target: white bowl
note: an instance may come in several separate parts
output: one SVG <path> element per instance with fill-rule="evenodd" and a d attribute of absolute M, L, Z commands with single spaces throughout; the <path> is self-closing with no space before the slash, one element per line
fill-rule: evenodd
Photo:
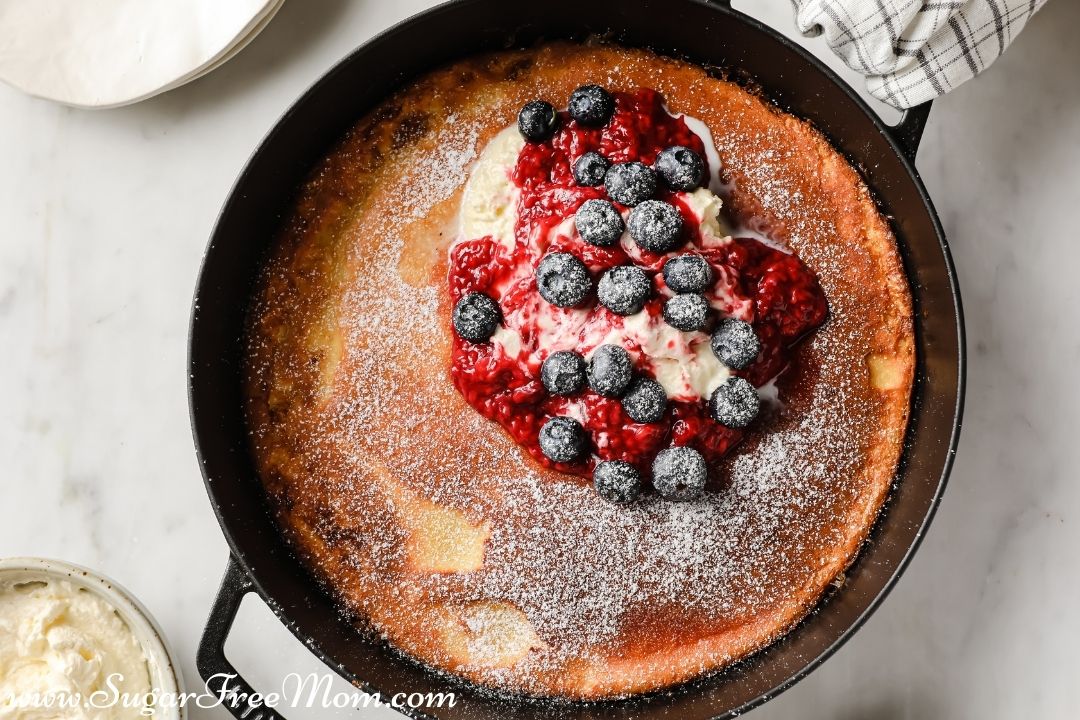
<path fill-rule="evenodd" d="M 226 62 L 266 26 L 284 0 L 33 0 L 0 0 L 0 80 L 30 95 L 77 107 L 94 108 L 116 107 L 137 102 L 189 82 Z"/>
<path fill-rule="evenodd" d="M 183 681 L 174 656 L 169 647 L 163 632 L 148 610 L 128 591 L 110 578 L 87 568 L 63 561 L 38 558 L 0 558 L 0 581 L 31 581 L 64 580 L 95 593 L 113 608 L 126 623 L 143 649 L 150 673 L 152 687 L 167 696 L 179 697 L 183 690 Z M 155 717 L 164 720 L 187 720 L 186 707 L 163 707 Z"/>

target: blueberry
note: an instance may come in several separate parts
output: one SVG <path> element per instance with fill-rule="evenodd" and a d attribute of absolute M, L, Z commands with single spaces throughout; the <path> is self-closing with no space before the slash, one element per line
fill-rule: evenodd
<path fill-rule="evenodd" d="M 573 165 L 573 176 L 578 185 L 591 187 L 598 186 L 602 184 L 610 163 L 605 157 L 598 153 L 589 151 L 581 155 Z"/>
<path fill-rule="evenodd" d="M 592 280 L 585 265 L 580 260 L 568 253 L 552 253 L 542 259 L 535 272 L 538 290 L 542 297 L 550 303 L 560 307 L 571 307 L 577 305 L 588 295 L 592 288 Z"/>
<path fill-rule="evenodd" d="M 632 315 L 641 311 L 652 289 L 652 284 L 647 274 L 639 267 L 631 265 L 613 267 L 604 273 L 597 287 L 597 295 L 599 302 L 613 313 L 624 316 Z"/>
<path fill-rule="evenodd" d="M 641 162 L 629 162 L 612 165 L 605 174 L 604 181 L 605 188 L 612 199 L 624 205 L 633 206 L 652 197 L 657 189 L 657 179 L 653 170 Z"/>
<path fill-rule="evenodd" d="M 541 368 L 541 381 L 549 393 L 556 395 L 571 395 L 581 390 L 586 382 L 587 364 L 581 355 L 572 351 L 558 351 L 548 356 L 544 361 Z"/>
<path fill-rule="evenodd" d="M 594 352 L 588 372 L 589 385 L 596 392 L 607 397 L 619 397 L 629 385 L 633 377 L 633 370 L 632 361 L 628 352 L 621 347 L 614 345 L 600 345 Z"/>
<path fill-rule="evenodd" d="M 751 325 L 735 318 L 724 318 L 717 326 L 711 337 L 710 341 L 713 352 L 722 363 L 734 369 L 744 369 L 756 359 L 761 349 L 761 344 Z"/>
<path fill-rule="evenodd" d="M 702 494 L 707 480 L 707 467 L 703 456 L 694 449 L 687 447 L 674 447 L 660 451 L 652 464 L 653 484 L 659 494 L 666 499 L 677 501 L 691 500 Z"/>
<path fill-rule="evenodd" d="M 585 85 L 577 88 L 571 95 L 568 104 L 568 111 L 572 118 L 581 125 L 589 127 L 601 127 L 609 122 L 615 110 L 615 101 L 611 94 L 603 88 L 597 85 Z"/>
<path fill-rule="evenodd" d="M 518 115 L 518 127 L 521 134 L 526 140 L 537 142 L 545 141 L 552 136 L 558 124 L 558 116 L 556 110 L 550 103 L 542 100 L 535 100 L 524 104 Z"/>
<path fill-rule="evenodd" d="M 688 254 L 678 256 L 667 260 L 663 268 L 663 276 L 668 287 L 675 293 L 700 293 L 707 289 L 713 282 L 713 271 L 710 265 L 702 256 Z"/>
<path fill-rule="evenodd" d="M 683 332 L 701 331 L 705 326 L 708 318 L 709 303 L 702 295 L 694 294 L 684 294 L 675 296 L 666 301 L 663 307 L 663 317 L 668 324 Z"/>
<path fill-rule="evenodd" d="M 571 418 L 565 417 L 553 417 L 544 424 L 539 433 L 539 446 L 544 455 L 555 462 L 563 463 L 570 462 L 580 457 L 585 452 L 586 440 L 585 431 L 579 422 Z"/>
<path fill-rule="evenodd" d="M 710 414 L 720 424 L 730 428 L 743 428 L 750 424 L 757 415 L 760 408 L 760 400 L 756 390 L 753 385 L 743 378 L 734 376 L 729 378 L 714 391 L 710 399 L 709 406 Z"/>
<path fill-rule="evenodd" d="M 576 212 L 574 219 L 575 226 L 584 240 L 592 245 L 601 247 L 610 246 L 617 242 L 623 233 L 625 226 L 622 216 L 612 203 L 601 199 L 590 199 L 583 203 Z"/>
<path fill-rule="evenodd" d="M 455 306 L 452 315 L 452 323 L 459 336 L 467 340 L 475 342 L 483 342 L 489 340 L 496 330 L 502 318 L 499 306 L 493 299 L 480 292 L 471 292 L 462 297 Z"/>
<path fill-rule="evenodd" d="M 614 460 L 597 463 L 593 478 L 596 491 L 606 501 L 618 504 L 625 504 L 635 500 L 640 496 L 642 480 L 640 473 L 633 465 L 624 461 Z"/>
<path fill-rule="evenodd" d="M 689 148 L 681 146 L 672 146 L 659 153 L 654 164 L 654 169 L 660 177 L 672 190 L 681 191 L 691 191 L 700 186 L 704 178 L 705 166 L 703 159 L 698 153 Z"/>
<path fill-rule="evenodd" d="M 622 406 L 627 415 L 637 423 L 655 423 L 662 419 L 667 408 L 668 400 L 663 386 L 657 381 L 647 378 L 637 378 L 622 397 Z"/>
<path fill-rule="evenodd" d="M 656 253 L 664 253 L 676 249 L 683 241 L 683 217 L 677 208 L 670 204 L 659 200 L 644 200 L 631 211 L 628 222 L 630 234 L 640 247 Z"/>

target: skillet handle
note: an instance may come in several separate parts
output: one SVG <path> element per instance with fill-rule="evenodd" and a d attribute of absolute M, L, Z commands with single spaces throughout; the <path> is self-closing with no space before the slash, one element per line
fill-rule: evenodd
<path fill-rule="evenodd" d="M 889 134 L 897 145 L 907 160 L 914 164 L 916 155 L 931 108 L 932 100 L 903 111 L 900 121 L 889 129 Z M 741 11 L 732 7 L 732 0 L 709 0 L 713 4 L 719 6 L 731 13 L 746 16 Z"/>
<path fill-rule="evenodd" d="M 899 122 L 890 128 L 890 134 L 903 153 L 910 162 L 914 163 L 919 145 L 929 116 L 933 100 L 929 100 L 919 105 L 905 110 Z"/>
<path fill-rule="evenodd" d="M 254 590 L 253 584 L 236 559 L 230 554 L 229 561 L 216 598 L 197 650 L 196 666 L 208 689 L 237 720 L 285 720 L 281 713 L 261 703 L 261 698 L 241 676 L 224 654 L 224 644 L 231 629 L 241 602 L 245 595 Z"/>

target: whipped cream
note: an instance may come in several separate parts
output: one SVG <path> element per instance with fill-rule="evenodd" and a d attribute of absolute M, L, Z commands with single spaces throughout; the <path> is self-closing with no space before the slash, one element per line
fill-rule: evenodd
<path fill-rule="evenodd" d="M 712 354 L 708 335 L 702 332 L 682 332 L 668 325 L 661 316 L 644 311 L 625 318 L 578 308 L 559 308 L 544 301 L 534 292 L 533 299 L 504 314 L 504 323 L 490 340 L 499 353 L 537 367 L 549 354 L 561 350 L 573 350 L 589 358 L 599 345 L 616 344 L 627 349 L 640 367 L 650 369 L 670 399 L 688 401 L 706 399 L 732 372 Z M 548 237 L 531 237 L 527 248 L 517 248 L 515 232 L 519 191 L 511 176 L 525 142 L 514 125 L 496 135 L 482 151 L 465 186 L 458 219 L 459 231 L 457 242 L 490 236 L 505 252 L 514 269 L 500 287 L 494 288 L 497 296 L 504 296 L 520 283 L 528 283 L 539 261 L 556 236 L 577 237 L 571 216 L 548 230 Z M 696 216 L 704 247 L 714 247 L 731 242 L 731 231 L 719 213 L 724 202 L 713 190 L 719 190 L 719 159 L 709 134 L 697 130 L 705 125 L 687 116 L 683 117 L 706 144 L 711 174 L 710 187 L 676 195 Z M 752 320 L 752 303 L 734 293 L 736 279 L 719 272 L 715 286 L 706 296 L 712 306 L 727 315 Z M 619 241 L 626 254 L 637 262 L 642 252 L 626 231 Z M 514 251 L 526 254 L 511 261 Z"/>
<path fill-rule="evenodd" d="M 472 169 L 464 190 L 459 212 L 459 230 L 461 238 L 472 239 L 488 236 L 510 250 L 514 249 L 518 199 L 520 191 L 510 177 L 525 142 L 515 126 L 511 126 L 498 133 L 484 149 Z"/>
<path fill-rule="evenodd" d="M 60 718 L 75 720 L 123 720 L 146 717 L 147 706 L 125 707 L 123 703 L 93 702 L 94 693 L 106 693 L 108 697 L 145 698 L 151 690 L 150 671 L 144 650 L 132 631 L 110 604 L 97 594 L 66 581 L 49 581 L 11 582 L 0 585 L 0 720 L 42 720 Z M 28 700 L 36 695 L 42 698 L 47 696 L 77 698 L 81 701 L 76 706 L 52 707 Z"/>

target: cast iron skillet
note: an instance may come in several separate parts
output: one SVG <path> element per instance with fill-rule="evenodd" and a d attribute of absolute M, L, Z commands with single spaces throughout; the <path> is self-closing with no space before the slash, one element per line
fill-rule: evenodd
<path fill-rule="evenodd" d="M 235 674 L 222 648 L 243 595 L 256 591 L 284 624 L 332 669 L 361 688 L 390 697 L 396 693 L 457 691 L 457 707 L 404 711 L 416 717 L 487 720 L 543 717 L 572 719 L 669 718 L 688 720 L 731 717 L 787 689 L 835 651 L 879 604 L 913 554 L 935 510 L 951 465 L 960 427 L 964 376 L 964 343 L 960 299 L 951 258 L 938 219 L 912 163 L 930 104 L 908 111 L 897 127 L 886 127 L 849 87 L 817 60 L 779 34 L 721 2 L 701 0 L 546 0 L 542 3 L 462 0 L 433 8 L 375 37 L 332 69 L 293 105 L 257 149 L 229 196 L 208 247 L 195 298 L 190 331 L 190 413 L 207 490 L 231 550 L 228 568 L 198 651 L 197 666 L 214 691 L 235 690 L 234 715 L 247 718 L 278 718 L 275 711 L 253 706 L 250 686 Z M 843 587 L 780 642 L 726 672 L 665 693 L 625 701 L 546 707 L 498 699 L 423 669 L 380 644 L 362 639 L 338 614 L 333 604 L 289 551 L 268 514 L 250 452 L 241 391 L 242 336 L 253 283 L 293 196 L 308 172 L 353 123 L 403 82 L 429 69 L 471 53 L 555 38 L 583 38 L 595 33 L 701 63 L 746 71 L 779 106 L 812 122 L 863 171 L 885 214 L 893 219 L 915 302 L 918 362 L 913 411 L 905 454 L 887 508 Z"/>

